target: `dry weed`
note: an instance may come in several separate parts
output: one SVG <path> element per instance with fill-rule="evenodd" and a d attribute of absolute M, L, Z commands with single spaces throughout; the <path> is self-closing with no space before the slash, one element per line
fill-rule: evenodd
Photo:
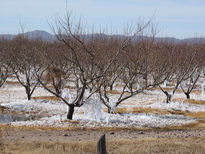
<path fill-rule="evenodd" d="M 113 90 L 108 90 L 108 93 L 111 94 L 118 94 L 119 96 L 120 92 Z"/>
<path fill-rule="evenodd" d="M 9 74 L 8 77 L 9 78 L 16 78 L 16 76 L 14 75 Z"/>
<path fill-rule="evenodd" d="M 187 99 L 182 102 L 186 103 L 195 104 L 205 105 L 205 101 L 201 100 Z"/>
<path fill-rule="evenodd" d="M 205 141 L 204 143 L 205 138 L 150 138 L 137 138 L 139 139 L 131 140 L 127 139 L 115 140 L 111 140 L 107 139 L 106 145 L 108 154 L 125 154 L 146 153 L 160 154 L 169 153 L 203 153 L 205 150 Z M 96 153 L 96 142 L 98 141 L 82 141 L 78 142 L 69 142 L 65 143 L 55 142 L 46 142 L 20 143 L 22 142 L 16 143 L 6 143 L 5 146 L 5 151 L 9 153 L 22 154 L 30 154 L 28 153 L 37 154 L 52 154 L 59 153 L 63 154 L 65 153 L 74 154 L 89 153 L 93 154 Z"/>
<path fill-rule="evenodd" d="M 36 100 L 40 99 L 41 100 L 56 101 L 60 101 L 60 98 L 59 98 L 55 96 L 34 96 L 36 97 L 32 97 L 32 99 Z"/>
<path fill-rule="evenodd" d="M 67 86 L 64 87 L 70 89 L 71 89 L 75 90 L 76 88 L 77 87 L 67 85 Z"/>
<path fill-rule="evenodd" d="M 6 84 L 9 85 L 20 85 L 20 83 L 16 81 L 6 81 Z"/>

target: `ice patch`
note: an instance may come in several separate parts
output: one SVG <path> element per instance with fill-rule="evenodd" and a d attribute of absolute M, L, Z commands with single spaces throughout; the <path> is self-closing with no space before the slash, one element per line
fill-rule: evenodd
<path fill-rule="evenodd" d="M 68 89 L 63 89 L 62 91 L 62 95 L 61 95 L 65 100 L 69 100 L 71 103 L 74 99 L 73 95 L 72 95 L 70 90 Z"/>
<path fill-rule="evenodd" d="M 92 98 L 92 97 L 90 98 L 85 102 L 83 106 L 84 110 L 84 116 L 86 119 L 93 120 L 99 122 L 102 120 L 102 113 L 103 115 L 102 106 L 100 100 L 96 98 Z"/>
<path fill-rule="evenodd" d="M 162 128 L 168 126 L 174 126 L 187 124 L 197 122 L 197 120 L 192 118 L 186 117 L 182 115 L 167 115 L 147 114 L 108 114 L 102 118 L 100 122 L 94 122 L 88 119 L 82 115 L 75 114 L 73 119 L 79 121 L 78 127 L 94 127 L 98 126 L 105 127 L 125 127 L 146 128 Z M 58 115 L 55 116 L 42 118 L 40 120 L 26 121 L 11 122 L 11 125 L 15 125 L 20 126 L 24 125 L 29 126 L 40 126 L 59 127 L 65 127 L 73 126 L 73 124 L 69 122 L 69 120 L 68 119 L 66 123 L 66 116 L 61 117 Z M 109 118 L 109 121 L 105 121 L 108 120 Z"/>

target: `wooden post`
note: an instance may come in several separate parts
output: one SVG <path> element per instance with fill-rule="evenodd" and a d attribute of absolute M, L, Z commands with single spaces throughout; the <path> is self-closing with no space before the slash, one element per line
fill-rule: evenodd
<path fill-rule="evenodd" d="M 106 154 L 106 147 L 105 134 L 103 134 L 100 138 L 97 143 L 97 154 Z"/>
<path fill-rule="evenodd" d="M 2 130 L 0 128 L 0 152 L 4 152 L 4 148 L 2 139 L 3 135 L 2 134 Z"/>

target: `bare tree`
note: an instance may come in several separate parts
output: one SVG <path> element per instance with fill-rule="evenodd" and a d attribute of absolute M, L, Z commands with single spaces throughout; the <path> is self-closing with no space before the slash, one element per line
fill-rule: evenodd
<path fill-rule="evenodd" d="M 202 74 L 202 72 L 204 65 L 204 53 L 203 44 L 201 43 L 193 43 L 195 44 L 190 44 L 189 48 L 190 52 L 196 52 L 196 55 L 193 61 L 191 72 L 189 77 L 184 79 L 180 84 L 180 86 L 183 92 L 186 96 L 187 99 L 190 99 L 190 95 L 192 91 L 196 86 L 197 83 L 199 79 Z"/>
<path fill-rule="evenodd" d="M 199 70 L 195 69 L 197 70 L 191 74 L 189 78 L 184 80 L 180 83 L 180 86 L 187 99 L 190 99 L 190 95 L 192 91 L 195 87 L 198 80 L 201 75 L 201 70 L 197 69 Z"/>
<path fill-rule="evenodd" d="M 10 47 L 10 41 L 8 40 L 3 39 L 1 40 L 0 41 L 0 86 L 1 88 L 4 83 L 5 83 L 8 76 L 8 75 L 12 73 L 10 67 L 11 63 L 10 58 L 8 52 L 8 51 Z"/>
<path fill-rule="evenodd" d="M 30 100 L 33 93 L 39 83 L 36 79 L 35 77 L 34 70 L 34 64 L 36 63 L 36 59 L 38 58 L 37 54 L 36 54 L 39 46 L 40 46 L 39 42 L 35 41 L 29 40 L 23 35 L 19 35 L 15 38 L 13 39 L 12 44 L 13 48 L 10 53 L 11 61 L 11 67 L 19 82 L 25 89 L 27 95 L 27 99 Z"/>
<path fill-rule="evenodd" d="M 120 84 L 120 87 L 117 92 L 118 96 L 114 96 L 115 98 L 113 101 L 113 95 L 108 89 L 109 82 L 105 81 L 109 79 L 104 78 L 103 86 L 101 86 L 101 90 L 99 92 L 100 97 L 104 105 L 108 107 L 108 112 L 112 113 L 119 104 L 124 101 L 144 91 L 154 87 L 164 82 L 167 76 L 168 61 L 164 59 L 167 56 L 163 52 L 155 42 L 154 40 L 147 40 L 142 37 L 142 39 L 136 43 L 130 44 L 125 50 L 124 54 L 120 58 L 118 66 L 120 66 L 116 71 L 118 75 L 118 79 Z"/>
<path fill-rule="evenodd" d="M 75 88 L 69 91 L 72 92 L 72 99 L 66 99 L 63 94 L 60 94 L 51 88 L 47 87 L 43 82 L 41 77 L 43 73 L 48 68 L 56 63 L 56 58 L 52 58 L 50 61 L 42 70 L 40 74 L 37 74 L 39 81 L 44 88 L 54 95 L 61 99 L 69 108 L 67 116 L 68 119 L 72 119 L 75 107 L 79 107 L 83 105 L 92 95 L 99 91 L 103 80 L 100 79 L 109 73 L 107 73 L 116 60 L 116 59 L 121 53 L 129 43 L 133 37 L 149 25 L 149 22 L 144 24 L 139 24 L 137 28 L 132 35 L 125 38 L 117 38 L 117 46 L 113 46 L 112 43 L 116 41 L 115 37 L 103 37 L 103 35 L 96 35 L 92 28 L 92 34 L 88 34 L 84 31 L 84 27 L 80 21 L 75 25 L 71 19 L 71 14 L 68 13 L 65 19 L 61 19 L 56 20 L 56 26 L 52 27 L 59 41 L 63 43 L 66 47 L 65 52 L 61 58 L 65 60 L 62 67 L 60 67 L 65 74 L 64 77 L 67 81 L 72 79 L 74 82 Z M 110 50 L 109 47 L 111 46 L 113 48 L 111 54 L 108 54 Z M 103 55 L 109 55 L 108 58 L 104 58 Z M 66 70 L 62 69 L 65 68 Z"/>
<path fill-rule="evenodd" d="M 64 84 L 65 80 L 69 78 L 70 74 L 70 62 L 65 59 L 67 55 L 66 56 L 66 51 L 64 46 L 62 43 L 56 42 L 48 43 L 44 44 L 44 48 L 42 52 L 41 50 L 40 56 L 41 54 L 41 61 L 37 67 L 42 69 L 41 72 L 42 73 L 40 81 L 41 80 L 43 81 L 43 85 L 48 87 L 49 85 L 52 86 L 52 87 L 58 95 L 61 95 L 62 93 L 62 89 L 63 89 L 65 85 Z"/>
<path fill-rule="evenodd" d="M 197 68 L 198 67 L 193 65 L 197 54 L 197 51 L 194 51 L 190 50 L 190 46 L 187 44 L 183 43 L 179 44 L 175 44 L 173 43 L 169 49 L 168 47 L 168 52 L 172 51 L 171 52 L 174 54 L 171 54 L 170 59 L 171 62 L 170 69 L 171 70 L 168 78 L 166 79 L 169 81 L 174 83 L 174 86 L 170 93 L 162 87 L 160 86 L 159 86 L 161 90 L 166 96 L 167 97 L 166 101 L 168 104 L 171 100 L 176 91 L 183 80 L 187 80 L 196 70 Z"/>

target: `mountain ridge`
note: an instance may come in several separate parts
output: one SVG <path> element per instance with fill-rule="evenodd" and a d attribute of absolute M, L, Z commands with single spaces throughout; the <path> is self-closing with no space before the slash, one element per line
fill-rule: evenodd
<path fill-rule="evenodd" d="M 56 36 L 46 31 L 40 30 L 36 30 L 32 31 L 29 31 L 24 33 L 24 35 L 30 39 L 41 39 L 47 41 L 55 41 L 57 40 Z M 177 43 L 184 42 L 191 43 L 200 42 L 205 43 L 205 38 L 198 38 L 194 37 L 190 38 L 180 39 L 173 37 L 157 37 L 154 39 L 158 42 L 163 40 L 165 41 Z M 12 39 L 19 34 L 0 34 L 0 39 L 4 39 L 3 38 L 11 40 Z M 108 37 L 112 36 L 119 37 L 126 37 L 123 35 L 113 35 L 101 34 L 97 33 L 93 35 L 104 37 Z M 133 39 L 135 40 L 139 40 L 142 36 L 137 36 Z M 152 37 L 144 36 L 145 39 L 149 39 Z M 88 36 L 91 34 L 86 35 Z M 22 34 L 21 32 L 20 34 Z"/>

